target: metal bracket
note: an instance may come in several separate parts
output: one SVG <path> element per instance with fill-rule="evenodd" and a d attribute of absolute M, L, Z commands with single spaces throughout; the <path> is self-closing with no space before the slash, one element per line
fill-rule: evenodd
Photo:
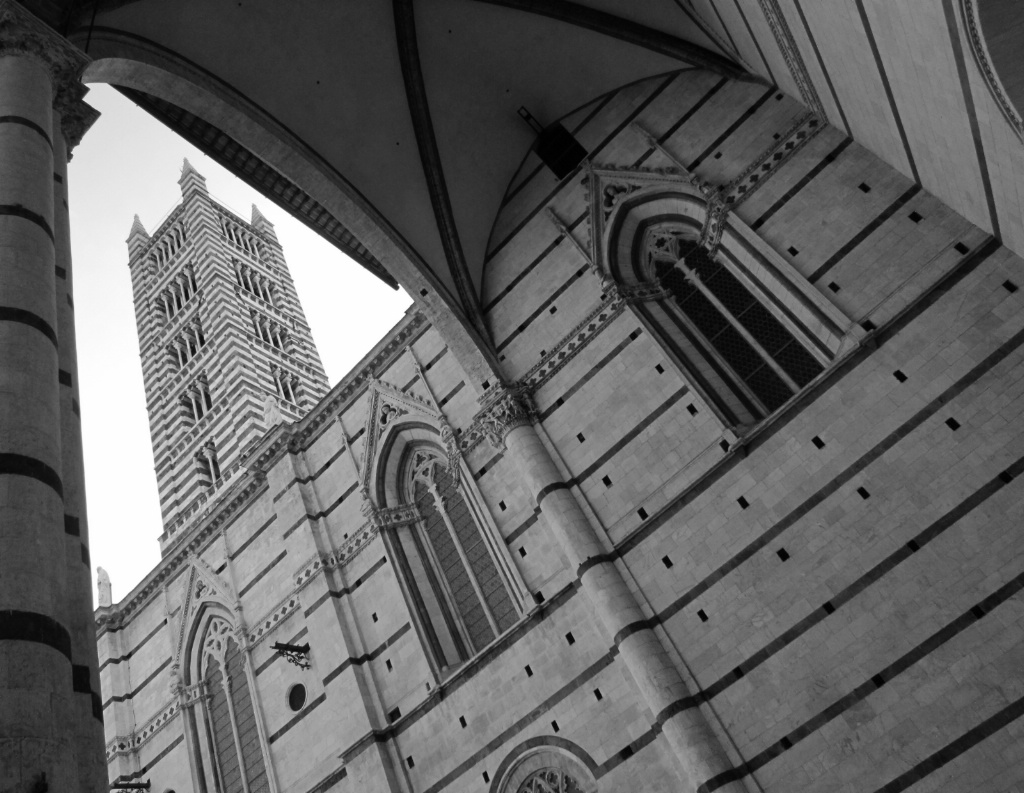
<path fill-rule="evenodd" d="M 276 653 L 301 669 L 309 669 L 311 665 L 309 659 L 310 646 L 308 642 L 300 646 L 281 643 L 276 643 L 271 647 Z"/>

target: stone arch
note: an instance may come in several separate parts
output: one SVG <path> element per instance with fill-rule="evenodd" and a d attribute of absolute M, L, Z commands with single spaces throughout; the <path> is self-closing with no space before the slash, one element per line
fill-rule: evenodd
<path fill-rule="evenodd" d="M 494 775 L 488 793 L 519 793 L 535 775 L 549 770 L 565 775 L 573 780 L 581 793 L 596 793 L 598 789 L 597 779 L 598 765 L 584 749 L 574 742 L 552 735 L 545 735 L 529 739 L 517 745 L 505 756 Z"/>
<path fill-rule="evenodd" d="M 81 47 L 86 34 L 89 38 L 89 52 L 93 60 L 82 74 L 83 83 L 105 83 L 144 92 L 184 110 L 212 125 L 312 197 L 343 225 L 397 283 L 404 288 L 441 334 L 455 357 L 476 383 L 496 378 L 497 367 L 488 343 L 475 331 L 454 296 L 421 257 L 376 208 L 308 144 L 234 88 L 182 56 L 138 35 L 100 26 L 71 39 Z"/>
<path fill-rule="evenodd" d="M 1020 138 L 1024 141 L 1024 121 L 1021 114 L 1024 109 L 1024 68 L 1021 64 L 1019 54 L 1024 44 L 1024 23 L 1021 19 L 1019 5 L 1012 0 L 960 0 L 961 17 L 972 54 L 991 94 L 1004 117 Z"/>

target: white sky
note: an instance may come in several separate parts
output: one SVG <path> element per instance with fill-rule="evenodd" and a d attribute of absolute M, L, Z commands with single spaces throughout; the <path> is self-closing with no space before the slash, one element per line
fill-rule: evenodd
<path fill-rule="evenodd" d="M 125 243 L 135 213 L 152 232 L 181 198 L 177 182 L 184 157 L 205 177 L 212 196 L 247 220 L 254 202 L 275 227 L 331 384 L 337 383 L 399 319 L 411 302 L 404 292 L 390 289 L 313 232 L 240 181 L 107 85 L 94 85 L 86 99 L 103 114 L 76 149 L 69 167 L 69 198 L 72 238 L 76 321 L 90 539 L 94 579 L 96 566 L 103 566 L 110 575 L 115 603 L 125 596 L 159 561 L 158 535 L 162 532 Z"/>

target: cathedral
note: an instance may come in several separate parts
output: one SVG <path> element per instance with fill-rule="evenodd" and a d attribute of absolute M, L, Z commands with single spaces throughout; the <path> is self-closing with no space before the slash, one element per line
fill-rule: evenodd
<path fill-rule="evenodd" d="M 674 0 L 385 0 L 324 4 L 166 0 L 0 0 L 0 793 L 150 790 L 156 793 L 662 793 L 908 793 L 1024 790 L 1024 147 L 1023 16 L 1010 0 Z M 162 517 L 159 564 L 119 603 L 104 578 L 93 610 L 78 401 L 66 162 L 96 117 L 84 97 L 88 83 L 109 83 L 415 303 L 333 388 L 327 381 L 273 226 L 255 206 L 247 219 L 219 204 L 187 160 L 180 171 L 181 202 L 156 229 L 133 222 L 126 242 Z"/>

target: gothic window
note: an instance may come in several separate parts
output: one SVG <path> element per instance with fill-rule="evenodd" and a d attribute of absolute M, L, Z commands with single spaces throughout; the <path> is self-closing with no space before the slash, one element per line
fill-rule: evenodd
<path fill-rule="evenodd" d="M 215 787 L 223 793 L 264 793 L 269 787 L 244 660 L 230 625 L 223 619 L 214 616 L 209 622 L 201 649 L 201 666 L 202 680 L 207 696 L 205 703 L 205 719 L 210 735 L 209 747 L 219 784 Z"/>
<path fill-rule="evenodd" d="M 203 375 L 188 387 L 182 395 L 180 402 L 184 416 L 193 423 L 201 421 L 214 406 L 207 378 Z"/>
<path fill-rule="evenodd" d="M 253 311 L 251 315 L 255 334 L 264 342 L 281 351 L 286 351 L 290 337 L 288 331 L 279 323 L 269 319 Z"/>
<path fill-rule="evenodd" d="M 420 622 L 435 660 L 442 671 L 453 669 L 479 651 L 515 624 L 519 616 L 505 579 L 458 484 L 447 467 L 447 460 L 432 450 L 420 448 L 413 452 L 404 484 L 404 499 L 416 506 L 419 518 L 414 524 L 398 527 L 396 548 Z"/>
<path fill-rule="evenodd" d="M 642 269 L 669 291 L 671 299 L 662 301 L 658 324 L 696 380 L 702 382 L 705 395 L 718 404 L 723 414 L 737 424 L 760 419 L 776 410 L 823 371 L 823 366 L 794 334 L 743 282 L 723 260 L 723 253 L 713 257 L 688 229 L 667 224 L 649 229 L 642 249 L 646 260 Z"/>
<path fill-rule="evenodd" d="M 277 394 L 282 398 L 294 404 L 299 404 L 300 393 L 299 388 L 299 381 L 298 377 L 278 367 L 273 367 L 271 372 L 273 377 Z"/>
<path fill-rule="evenodd" d="M 206 344 L 206 338 L 198 320 L 194 320 L 191 324 L 182 329 L 181 333 L 173 339 L 168 346 L 168 354 L 172 363 L 176 364 L 180 368 L 193 359 Z"/>
<path fill-rule="evenodd" d="M 221 479 L 222 474 L 215 447 L 210 442 L 203 447 L 195 454 L 196 467 L 200 480 L 204 482 L 208 486 L 212 485 Z"/>

